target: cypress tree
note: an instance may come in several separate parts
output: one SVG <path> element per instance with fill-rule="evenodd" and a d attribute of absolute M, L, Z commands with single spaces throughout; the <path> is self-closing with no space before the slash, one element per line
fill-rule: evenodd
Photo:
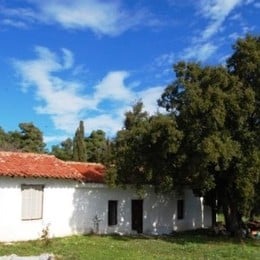
<path fill-rule="evenodd" d="M 76 131 L 75 134 L 73 141 L 73 160 L 75 161 L 79 161 L 83 162 L 86 161 L 86 150 L 84 138 L 84 125 L 83 121 L 80 121 L 79 126 Z"/>

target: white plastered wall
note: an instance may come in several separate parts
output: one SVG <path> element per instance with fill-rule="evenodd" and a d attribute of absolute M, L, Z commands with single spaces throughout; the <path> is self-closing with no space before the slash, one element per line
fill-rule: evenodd
<path fill-rule="evenodd" d="M 190 190 L 186 190 L 183 195 L 184 203 L 184 220 L 177 220 L 176 215 L 178 197 L 173 194 L 163 195 L 158 195 L 153 192 L 153 189 L 148 187 L 142 198 L 139 197 L 134 190 L 129 189 L 125 190 L 117 188 L 113 189 L 101 184 L 81 184 L 75 181 L 65 180 L 43 179 L 13 178 L 1 177 L 0 186 L 0 241 L 7 241 L 36 239 L 40 237 L 42 233 L 42 229 L 49 225 L 50 236 L 63 236 L 80 233 L 87 233 L 95 230 L 93 219 L 96 215 L 99 219 L 99 233 L 111 233 L 118 232 L 127 234 L 132 233 L 131 226 L 131 202 L 133 199 L 143 199 L 143 232 L 151 234 L 160 234 L 183 230 L 210 226 L 211 222 L 211 212 L 209 208 L 204 206 L 201 198 L 195 197 Z M 37 184 L 44 185 L 43 206 L 43 217 L 39 220 L 21 220 L 21 184 Z M 118 224 L 114 226 L 108 226 L 108 200 L 118 200 Z"/>

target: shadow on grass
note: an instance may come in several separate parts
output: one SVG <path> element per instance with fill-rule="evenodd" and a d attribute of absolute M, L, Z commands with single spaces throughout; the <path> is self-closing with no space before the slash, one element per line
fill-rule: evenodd
<path fill-rule="evenodd" d="M 215 243 L 223 244 L 227 243 L 240 244 L 247 244 L 258 247 L 260 246 L 260 241 L 255 239 L 248 238 L 244 239 L 222 235 L 215 235 L 212 230 L 202 229 L 197 230 L 180 232 L 175 232 L 171 234 L 167 235 L 146 235 L 142 234 L 134 235 L 120 235 L 116 234 L 110 235 L 100 235 L 109 237 L 114 240 L 122 241 L 141 240 L 159 240 L 167 242 L 172 243 L 183 245 L 190 243 L 198 243 L 202 244 Z"/>

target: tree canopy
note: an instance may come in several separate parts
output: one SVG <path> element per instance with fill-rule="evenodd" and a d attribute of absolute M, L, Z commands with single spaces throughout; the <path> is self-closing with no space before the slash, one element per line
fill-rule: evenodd
<path fill-rule="evenodd" d="M 132 111 L 127 112 L 124 124 L 124 128 L 118 132 L 114 141 L 116 177 L 115 175 L 111 174 L 117 183 L 124 184 L 134 184 L 139 189 L 145 184 L 153 184 L 156 190 L 164 192 L 172 190 L 177 180 L 174 176 L 172 169 L 176 168 L 176 153 L 178 149 L 182 135 L 181 131 L 177 130 L 176 125 L 170 116 L 159 114 L 153 116 L 149 116 L 148 113 L 144 112 L 142 102 L 137 102 L 133 107 Z"/>
<path fill-rule="evenodd" d="M 20 123 L 19 125 L 20 131 L 11 131 L 6 133 L 1 127 L 0 130 L 0 148 L 1 150 L 12 151 L 33 152 L 38 153 L 44 153 L 45 151 L 45 144 L 43 141 L 43 133 L 32 123 Z"/>
<path fill-rule="evenodd" d="M 83 121 L 80 121 L 79 126 L 76 130 L 73 140 L 70 137 L 60 143 L 59 145 L 53 145 L 50 153 L 54 155 L 58 158 L 67 161 L 71 160 L 84 162 L 84 161 L 100 163 L 106 164 L 110 162 L 111 158 L 112 148 L 112 143 L 106 136 L 105 132 L 101 130 L 95 130 L 91 132 L 89 136 L 85 136 L 85 133 Z"/>
<path fill-rule="evenodd" d="M 233 232 L 242 225 L 242 216 L 248 215 L 253 206 L 256 193 L 256 185 L 259 185 L 260 165 L 259 130 L 259 66 L 260 44 L 259 37 L 248 36 L 244 39 L 239 39 L 234 48 L 234 53 L 228 61 L 227 68 L 210 66 L 204 67 L 199 64 L 181 62 L 175 65 L 176 80 L 171 85 L 167 87 L 158 103 L 171 113 L 172 117 L 176 120 L 178 127 L 183 131 L 183 137 L 179 152 L 183 159 L 181 170 L 189 173 L 190 185 L 201 194 L 206 194 L 210 191 L 214 191 L 215 196 L 212 201 L 217 200 L 222 207 L 228 229 Z"/>
<path fill-rule="evenodd" d="M 57 157 L 58 158 L 62 160 L 68 161 L 72 161 L 73 159 L 73 140 L 71 138 L 67 138 L 67 139 L 63 141 L 58 145 L 53 145 L 52 148 L 51 153 Z"/>
<path fill-rule="evenodd" d="M 94 130 L 96 131 L 92 131 L 88 137 L 85 137 L 86 152 L 87 156 L 87 161 L 92 162 L 97 162 L 106 164 L 110 161 L 111 151 L 111 142 L 110 140 L 106 138 L 106 135 L 104 131 L 100 130 Z"/>

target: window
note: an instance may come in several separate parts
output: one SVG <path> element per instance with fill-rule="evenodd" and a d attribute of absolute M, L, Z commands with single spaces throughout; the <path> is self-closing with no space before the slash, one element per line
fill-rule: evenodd
<path fill-rule="evenodd" d="M 22 193 L 22 220 L 28 220 L 41 219 L 42 217 L 43 197 L 43 185 L 22 185 L 21 189 Z"/>
<path fill-rule="evenodd" d="M 116 225 L 117 225 L 117 201 L 115 200 L 109 200 L 108 203 L 108 224 L 109 226 Z"/>
<path fill-rule="evenodd" d="M 179 219 L 179 220 L 184 218 L 184 200 L 182 199 L 178 200 L 177 201 L 177 219 Z"/>

